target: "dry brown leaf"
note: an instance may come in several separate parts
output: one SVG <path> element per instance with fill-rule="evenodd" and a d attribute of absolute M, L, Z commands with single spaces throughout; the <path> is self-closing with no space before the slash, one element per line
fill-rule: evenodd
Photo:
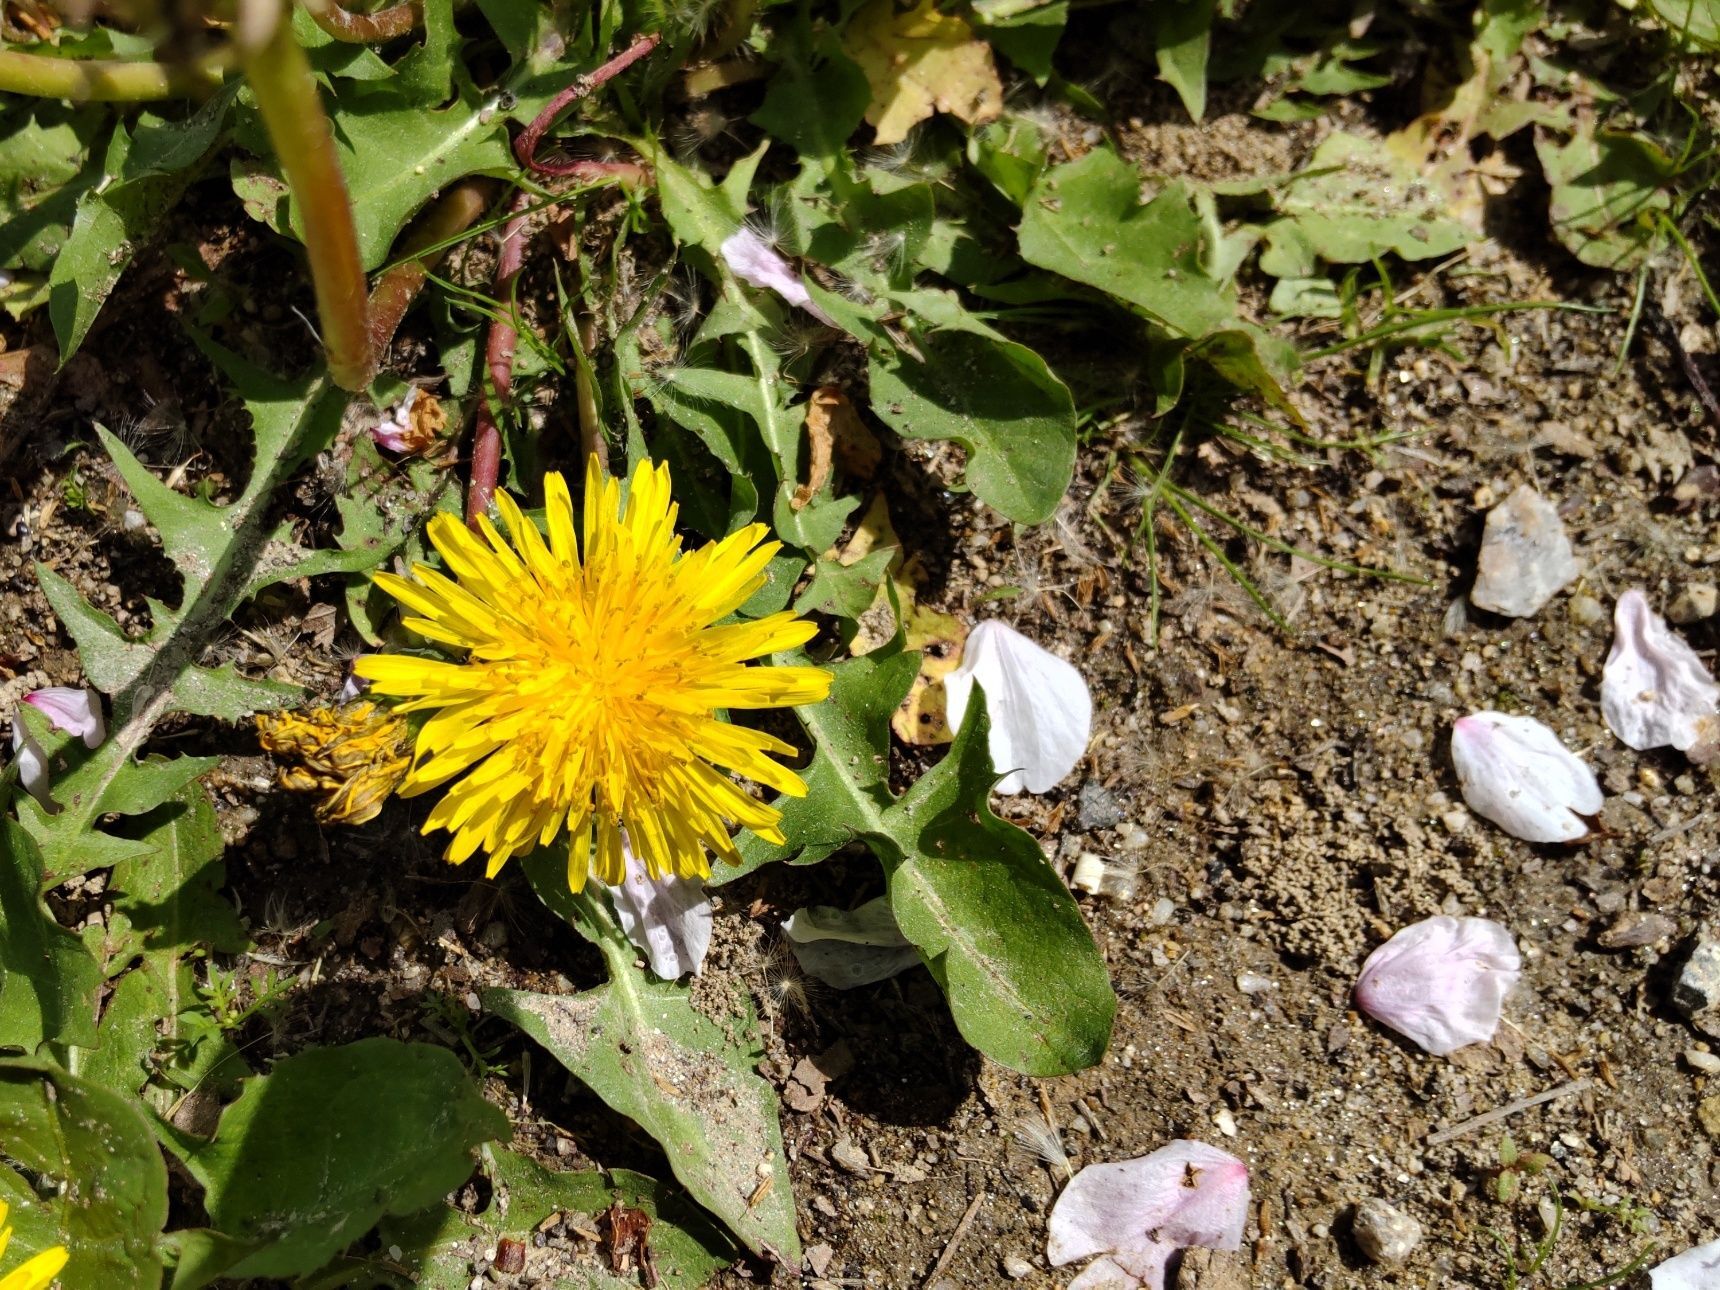
<path fill-rule="evenodd" d="M 925 0 L 912 10 L 897 13 L 894 0 L 874 0 L 852 20 L 847 30 L 846 50 L 865 72 L 873 96 L 864 118 L 876 128 L 876 145 L 887 146 L 902 141 L 912 127 L 941 110 L 971 124 L 981 124 L 999 117 L 1004 93 L 989 45 L 973 37 L 972 28 L 962 18 L 938 12 L 934 0 Z"/>
<path fill-rule="evenodd" d="M 798 511 L 809 503 L 830 478 L 834 447 L 833 420 L 837 404 L 846 402 L 838 389 L 827 386 L 814 390 L 807 403 L 804 424 L 809 447 L 808 480 L 798 486 L 790 501 L 791 509 Z"/>

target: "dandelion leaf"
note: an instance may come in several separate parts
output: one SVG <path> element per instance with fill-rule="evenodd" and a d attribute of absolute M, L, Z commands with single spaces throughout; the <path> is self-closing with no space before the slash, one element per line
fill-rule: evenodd
<path fill-rule="evenodd" d="M 1656 220 L 1672 205 L 1666 186 L 1677 168 L 1674 159 L 1641 134 L 1598 130 L 1587 124 L 1561 143 L 1553 132 L 1537 131 L 1536 150 L 1551 190 L 1549 213 L 1555 237 L 1585 265 L 1622 272 L 1636 269 L 1659 245 L 1661 233 Z"/>
<path fill-rule="evenodd" d="M 136 1103 L 46 1062 L 28 1059 L 0 1060 L 0 1137 L 7 1159 L 40 1181 L 34 1189 L 11 1168 L 0 1164 L 0 1197 L 13 1205 L 14 1238 L 7 1250 L 8 1264 L 56 1244 L 66 1246 L 70 1258 L 57 1283 L 65 1290 L 159 1290 L 164 1272 L 159 1238 L 168 1213 L 167 1171 L 147 1118 Z"/>
<path fill-rule="evenodd" d="M 101 984 L 101 971 L 94 957 L 80 940 L 53 920 L 41 899 L 42 860 L 34 842 L 16 821 L 0 818 L 0 1048 L 34 1053 L 44 1043 L 90 1047 L 95 1043 L 95 1000 Z"/>
<path fill-rule="evenodd" d="M 170 1142 L 204 1190 L 213 1236 L 192 1239 L 201 1267 L 189 1278 L 184 1257 L 173 1285 L 190 1290 L 216 1277 L 288 1278 L 316 1270 L 388 1214 L 411 1214 L 437 1201 L 470 1176 L 474 1146 L 509 1135 L 507 1119 L 499 1109 L 485 1101 L 454 1053 L 439 1047 L 371 1037 L 345 1046 L 307 1050 L 278 1062 L 269 1074 L 248 1078 L 237 1100 L 225 1109 L 213 1139 L 204 1143 L 173 1130 Z"/>
<path fill-rule="evenodd" d="M 888 786 L 890 717 L 908 694 L 919 669 L 918 656 L 892 645 L 837 666 L 830 700 L 798 712 L 816 747 L 804 799 L 778 799 L 787 846 L 775 847 L 750 838 L 741 843 L 745 872 L 778 860 L 815 861 L 854 841 L 866 844 L 884 865 L 892 913 L 949 998 L 952 1015 L 967 1042 L 1005 1066 L 1040 1078 L 1069 1073 L 1097 1064 L 1107 1047 L 1116 1005 L 1104 960 L 1071 895 L 1030 835 L 992 814 L 987 800 L 995 777 L 988 751 L 989 725 L 979 693 L 947 756 L 898 800 Z M 714 875 L 719 883 L 737 875 L 727 869 Z"/>
<path fill-rule="evenodd" d="M 651 1219 L 649 1244 L 661 1285 L 671 1290 L 698 1290 L 733 1259 L 733 1243 L 677 1189 L 626 1169 L 556 1172 L 521 1154 L 498 1147 L 484 1150 L 485 1168 L 493 1189 L 486 1207 L 472 1215 L 443 1204 L 403 1218 L 384 1220 L 380 1233 L 383 1248 L 402 1252 L 390 1265 L 407 1265 L 414 1285 L 431 1290 L 469 1290 L 473 1267 L 505 1237 L 527 1242 L 543 1221 L 559 1214 L 584 1215 L 582 1226 L 599 1228 L 601 1216 L 614 1204 L 644 1211 Z M 618 1277 L 597 1247 L 578 1242 L 568 1251 L 547 1251 L 558 1284 L 586 1290 L 636 1290 L 637 1276 Z"/>
<path fill-rule="evenodd" d="M 750 1250 L 795 1269 L 801 1257 L 792 1189 L 782 1143 L 775 1090 L 753 1072 L 763 1053 L 745 1028 L 718 1025 L 693 1007 L 684 987 L 655 980 L 636 965 L 636 951 L 612 919 L 597 928 L 583 920 L 566 889 L 565 856 L 543 851 L 526 866 L 536 889 L 549 906 L 589 935 L 603 952 L 612 979 L 603 986 L 571 996 L 498 989 L 482 992 L 484 1008 L 520 1026 L 611 1108 L 639 1124 L 663 1147 L 678 1182 Z"/>

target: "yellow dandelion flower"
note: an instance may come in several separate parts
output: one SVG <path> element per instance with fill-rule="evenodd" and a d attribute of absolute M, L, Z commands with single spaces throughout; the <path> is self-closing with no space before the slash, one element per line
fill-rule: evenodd
<path fill-rule="evenodd" d="M 55 1246 L 40 1252 L 12 1271 L 0 1276 L 0 1290 L 46 1290 L 68 1261 L 69 1255 L 65 1246 Z M 9 1214 L 9 1204 L 0 1200 L 0 1256 L 3 1256 L 13 1231 L 6 1221 Z"/>
<path fill-rule="evenodd" d="M 749 661 L 808 642 L 816 627 L 784 611 L 756 621 L 721 622 L 763 586 L 765 568 L 780 547 L 758 523 L 690 553 L 682 551 L 667 467 L 639 466 L 622 505 L 619 482 L 603 478 L 594 461 L 586 477 L 582 533 L 577 544 L 570 491 L 558 473 L 545 478 L 548 541 L 505 493 L 496 497 L 511 543 L 485 518 L 476 534 L 445 513 L 433 518 L 427 531 L 453 578 L 419 564 L 408 579 L 380 573 L 375 581 L 414 615 L 403 620 L 410 631 L 465 656 L 458 662 L 399 655 L 363 655 L 354 668 L 381 695 L 406 699 L 396 711 L 433 711 L 420 731 L 402 796 L 449 785 L 424 826 L 453 833 L 446 857 L 458 865 L 482 850 L 492 876 L 509 859 L 570 832 L 569 885 L 579 891 L 590 869 L 606 884 L 624 879 L 623 842 L 652 875 L 709 876 L 708 852 L 738 864 L 731 823 L 780 844 L 779 812 L 748 795 L 725 770 L 794 797 L 806 793 L 800 778 L 771 758 L 794 750 L 776 737 L 719 719 L 723 710 L 803 706 L 826 698 L 831 674 L 818 668 L 748 665 Z"/>

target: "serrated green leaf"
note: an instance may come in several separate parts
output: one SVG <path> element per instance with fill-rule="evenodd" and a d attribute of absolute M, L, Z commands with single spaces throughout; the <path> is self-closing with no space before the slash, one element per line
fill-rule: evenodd
<path fill-rule="evenodd" d="M 576 897 L 567 890 L 565 852 L 544 851 L 527 862 L 526 871 L 544 902 L 592 939 L 603 953 L 611 978 L 605 985 L 571 996 L 491 989 L 480 994 L 486 1009 L 520 1026 L 610 1107 L 636 1122 L 663 1146 L 678 1181 L 752 1251 L 797 1268 L 801 1257 L 792 1188 L 784 1155 L 774 1090 L 753 1072 L 762 1054 L 749 1031 L 720 1026 L 692 1006 L 686 988 L 652 978 L 637 965 L 636 954 L 594 886 Z"/>
<path fill-rule="evenodd" d="M 1045 1078 L 1095 1065 L 1108 1044 L 1116 1004 L 1103 959 L 1071 896 L 1030 835 L 993 815 L 987 800 L 996 776 L 988 757 L 989 724 L 981 707 L 970 710 L 949 753 L 898 801 L 888 785 L 889 718 L 907 695 L 919 668 L 918 656 L 888 647 L 837 665 L 830 700 L 797 713 L 816 747 L 804 799 L 778 799 L 787 846 L 774 847 L 748 839 L 742 842 L 743 868 L 717 872 L 712 881 L 723 882 L 774 860 L 818 861 L 850 842 L 863 841 L 878 856 L 887 874 L 892 912 L 949 997 L 951 1011 L 965 1039 L 989 1057 L 1013 1069 Z"/>
<path fill-rule="evenodd" d="M 708 258 L 705 266 L 708 270 L 720 256 L 720 245 L 742 225 L 748 210 L 748 192 L 755 172 L 768 146 L 768 140 L 752 153 L 735 162 L 721 185 L 660 153 L 654 160 L 662 213 L 678 242 L 701 251 Z"/>
<path fill-rule="evenodd" d="M 1142 177 L 1126 160 L 1101 147 L 1078 160 L 1053 169 L 1038 179 L 1024 206 L 1018 239 L 1022 256 L 1029 263 L 1096 288 L 1137 307 L 1181 335 L 1199 337 L 1232 324 L 1237 314 L 1234 286 L 1211 275 L 1205 258 L 1207 230 L 1186 188 L 1178 181 L 1165 186 L 1150 202 L 1141 201 Z"/>
<path fill-rule="evenodd" d="M 200 770 L 196 762 L 172 771 L 134 762 L 156 721 L 173 710 L 231 721 L 296 699 L 298 687 L 241 677 L 227 664 L 213 670 L 196 664 L 212 634 L 230 620 L 246 596 L 284 573 L 262 568 L 270 531 L 265 527 L 271 498 L 305 457 L 325 446 L 338 430 L 347 397 L 319 373 L 288 383 L 275 379 L 198 336 L 199 344 L 236 386 L 251 416 L 255 448 L 251 473 L 238 499 L 224 508 L 181 496 L 160 483 L 118 440 L 104 433 L 104 441 L 183 578 L 178 606 L 151 602 L 153 623 L 147 635 L 131 640 L 110 617 L 87 604 L 69 582 L 43 565 L 36 568 L 43 592 L 77 645 L 87 678 L 112 699 L 111 738 L 53 781 L 53 793 L 66 808 L 52 817 L 32 802 L 20 803 L 19 817 L 41 850 L 48 881 L 56 881 L 142 853 L 144 844 L 105 835 L 97 826 L 104 813 L 150 810 Z"/>
<path fill-rule="evenodd" d="M 95 1000 L 101 984 L 101 968 L 80 939 L 54 922 L 42 900 L 42 860 L 37 848 L 18 821 L 0 818 L 0 1049 L 20 1049 L 33 1054 L 44 1043 L 90 1047 L 95 1043 Z"/>
<path fill-rule="evenodd" d="M 138 1095 L 149 1075 L 151 1058 L 166 1040 L 160 1028 L 162 1021 L 172 1023 L 187 994 L 188 980 L 183 969 L 173 978 L 163 978 L 154 960 L 147 960 L 119 977 L 105 1003 L 93 1050 L 81 1058 L 80 1074 L 89 1081 L 128 1097 Z"/>
<path fill-rule="evenodd" d="M 269 1074 L 248 1079 L 238 1099 L 224 1110 L 214 1140 L 203 1144 L 176 1135 L 174 1146 L 205 1190 L 205 1204 L 213 1229 L 246 1254 L 214 1274 L 234 1277 L 289 1277 L 315 1270 L 387 1214 L 407 1214 L 424 1208 L 463 1182 L 472 1170 L 471 1148 L 509 1133 L 506 1116 L 482 1098 L 457 1058 L 444 1048 L 374 1037 L 341 1047 L 312 1049 L 281 1060 Z"/>
<path fill-rule="evenodd" d="M 849 619 L 857 618 L 869 608 L 876 598 L 878 586 L 887 575 L 889 565 L 900 553 L 895 547 L 874 551 L 847 565 L 833 559 L 819 559 L 809 584 L 795 604 L 795 613 L 800 615 L 822 612 Z"/>
<path fill-rule="evenodd" d="M 46 273 L 60 254 L 73 221 L 80 196 L 99 178 L 100 168 L 90 164 L 89 155 L 110 117 L 104 105 L 76 105 L 41 99 L 13 98 L 0 108 L 0 266 Z"/>
<path fill-rule="evenodd" d="M 57 1244 L 67 1247 L 70 1258 L 57 1283 L 65 1290 L 159 1290 L 163 1274 L 159 1238 L 168 1213 L 167 1171 L 149 1124 L 136 1103 L 42 1061 L 16 1059 L 0 1061 L 0 1138 L 5 1155 L 36 1177 L 35 1204 L 13 1211 L 14 1239 L 7 1252 L 9 1262 Z M 18 1195 L 17 1175 L 0 1165 L 9 1185 L 0 1189 Z"/>
<path fill-rule="evenodd" d="M 390 1266 L 406 1265 L 414 1285 L 434 1290 L 469 1290 L 475 1264 L 504 1237 L 527 1239 L 544 1220 L 558 1213 L 584 1214 L 591 1225 L 615 1202 L 647 1212 L 652 1221 L 649 1240 L 655 1269 L 669 1290 L 698 1290 L 733 1258 L 733 1243 L 677 1190 L 628 1170 L 556 1172 L 525 1156 L 497 1147 L 483 1152 L 493 1191 L 488 1205 L 478 1214 L 467 1214 L 444 1205 L 408 1217 L 385 1221 L 380 1232 L 382 1244 L 402 1251 Z M 636 1290 L 638 1279 L 617 1277 L 597 1248 L 580 1245 L 571 1250 L 549 1252 L 558 1285 L 579 1290 Z"/>
<path fill-rule="evenodd" d="M 179 959 L 195 947 L 234 954 L 250 948 L 251 941 L 231 904 L 218 893 L 226 875 L 221 859 L 225 850 L 214 811 L 203 788 L 188 784 L 171 793 L 168 800 L 138 822 L 150 852 L 116 866 L 107 885 L 114 908 L 106 944 L 110 963 L 121 966 L 140 953 L 156 958 L 161 975 L 168 981 Z"/>
<path fill-rule="evenodd" d="M 981 24 L 980 30 L 995 48 L 1043 88 L 1054 72 L 1052 60 L 1067 23 L 1069 8 L 1068 0 L 974 0 L 973 9 Z"/>
<path fill-rule="evenodd" d="M 237 83 L 219 90 L 185 121 L 173 120 L 154 113 L 143 113 L 129 136 L 122 124 L 115 127 L 99 180 L 80 197 L 72 229 L 49 274 L 49 313 L 59 345 L 62 366 L 78 350 L 108 296 L 138 250 L 151 237 L 166 214 L 177 204 L 201 163 L 220 138 L 237 89 Z"/>
<path fill-rule="evenodd" d="M 437 192 L 471 173 L 510 171 L 514 165 L 502 116 L 495 105 L 461 76 L 457 94 L 448 107 L 432 109 L 394 80 L 353 84 L 342 93 L 335 142 L 342 169 L 346 176 L 362 263 L 367 272 L 384 264 L 401 229 Z M 302 240 L 303 233 L 296 206 L 272 163 L 263 162 L 235 174 L 235 192 L 248 202 L 247 211 Z"/>

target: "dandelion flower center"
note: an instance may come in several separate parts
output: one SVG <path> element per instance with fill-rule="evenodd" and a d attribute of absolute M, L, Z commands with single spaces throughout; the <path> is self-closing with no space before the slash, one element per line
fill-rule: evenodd
<path fill-rule="evenodd" d="M 547 540 L 505 493 L 496 497 L 509 539 L 483 519 L 476 535 L 445 514 L 432 519 L 428 533 L 453 577 L 416 565 L 408 579 L 380 573 L 375 581 L 410 611 L 404 626 L 458 656 L 458 661 L 399 655 L 365 655 L 355 666 L 379 694 L 407 700 L 396 710 L 434 712 L 419 731 L 403 795 L 449 786 L 424 827 L 452 832 L 446 857 L 456 864 L 484 851 L 492 875 L 511 857 L 570 833 L 569 883 L 577 891 L 590 869 L 611 884 L 624 877 L 623 840 L 653 875 L 708 876 L 710 853 L 738 863 L 731 824 L 780 843 L 779 812 L 750 796 L 727 771 L 790 795 L 805 794 L 801 779 L 772 758 L 794 750 L 779 739 L 723 720 L 722 712 L 816 703 L 827 695 L 831 676 L 817 668 L 749 665 L 750 661 L 807 642 L 816 628 L 786 611 L 754 621 L 722 622 L 759 590 L 778 547 L 757 524 L 689 553 L 682 552 L 667 467 L 639 466 L 622 505 L 619 482 L 603 479 L 594 462 L 587 475 L 582 531 L 576 544 L 571 496 L 560 474 L 546 477 Z"/>

